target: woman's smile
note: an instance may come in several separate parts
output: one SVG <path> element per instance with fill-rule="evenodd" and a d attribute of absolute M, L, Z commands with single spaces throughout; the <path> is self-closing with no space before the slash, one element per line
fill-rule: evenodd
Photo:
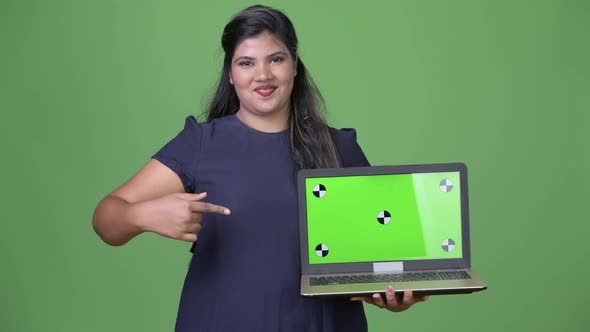
<path fill-rule="evenodd" d="M 266 85 L 261 85 L 255 88 L 254 91 L 263 97 L 267 97 L 271 95 L 277 88 L 277 86 L 270 84 L 264 84 Z"/>

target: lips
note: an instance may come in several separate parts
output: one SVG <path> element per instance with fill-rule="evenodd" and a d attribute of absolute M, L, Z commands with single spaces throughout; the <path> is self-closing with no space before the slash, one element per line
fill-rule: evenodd
<path fill-rule="evenodd" d="M 264 97 L 270 96 L 277 88 L 277 86 L 269 84 L 265 85 L 262 85 L 255 88 L 254 91 L 260 95 Z"/>

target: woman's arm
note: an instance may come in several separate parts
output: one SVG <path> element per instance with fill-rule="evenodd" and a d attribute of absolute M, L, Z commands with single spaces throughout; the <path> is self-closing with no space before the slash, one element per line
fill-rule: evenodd
<path fill-rule="evenodd" d="M 102 240 L 108 244 L 115 246 L 123 245 L 136 236 L 144 232 L 154 232 L 167 237 L 192 242 L 197 239 L 197 234 L 201 227 L 202 212 L 212 213 L 229 214 L 229 210 L 224 207 L 199 201 L 206 197 L 206 193 L 196 194 L 187 194 L 180 179 L 176 173 L 155 159 L 151 159 L 145 166 L 130 179 L 103 199 L 96 207 L 93 217 L 93 227 Z"/>

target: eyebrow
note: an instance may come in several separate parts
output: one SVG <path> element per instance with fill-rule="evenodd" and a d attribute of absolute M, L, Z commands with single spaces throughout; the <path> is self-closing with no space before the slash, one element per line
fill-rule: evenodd
<path fill-rule="evenodd" d="M 286 52 L 282 51 L 276 51 L 278 52 L 274 52 L 265 57 L 266 58 L 271 58 L 278 55 L 282 55 L 286 56 L 290 55 Z M 233 61 L 236 62 L 240 60 L 254 60 L 254 58 L 249 56 L 241 56 L 235 59 L 237 60 Z"/>

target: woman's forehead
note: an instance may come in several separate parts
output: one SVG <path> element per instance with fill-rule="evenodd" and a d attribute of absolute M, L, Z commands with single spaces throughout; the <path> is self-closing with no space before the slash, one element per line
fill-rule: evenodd
<path fill-rule="evenodd" d="M 247 56 L 251 57 L 264 56 L 280 51 L 288 53 L 288 49 L 282 41 L 273 34 L 267 31 L 263 31 L 263 32 L 255 36 L 243 40 L 239 42 L 234 52 L 233 57 Z"/>

